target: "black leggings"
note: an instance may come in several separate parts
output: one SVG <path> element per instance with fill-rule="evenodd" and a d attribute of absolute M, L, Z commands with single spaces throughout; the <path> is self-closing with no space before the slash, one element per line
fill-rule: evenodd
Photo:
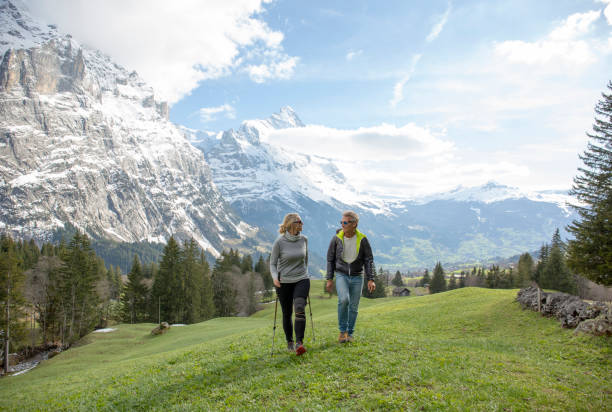
<path fill-rule="evenodd" d="M 277 295 L 281 306 L 283 317 L 283 328 L 288 342 L 293 342 L 292 317 L 293 306 L 295 306 L 295 334 L 297 342 L 303 342 L 304 334 L 306 323 L 306 318 L 305 314 L 306 300 L 309 294 L 310 284 L 310 279 L 304 279 L 294 283 L 281 283 L 281 287 L 276 289 Z"/>

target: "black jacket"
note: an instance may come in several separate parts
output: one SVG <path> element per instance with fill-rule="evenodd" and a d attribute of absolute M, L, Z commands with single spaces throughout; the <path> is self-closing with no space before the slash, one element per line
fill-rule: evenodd
<path fill-rule="evenodd" d="M 365 235 L 357 230 L 356 232 L 357 240 L 357 258 L 350 264 L 346 263 L 342 258 L 344 243 L 344 233 L 341 229 L 333 237 L 330 243 L 327 254 L 327 272 L 326 279 L 332 280 L 336 271 L 344 273 L 348 275 L 362 275 L 365 268 L 366 280 L 374 280 L 374 275 L 372 270 L 373 262 L 373 257 L 371 247 Z"/>

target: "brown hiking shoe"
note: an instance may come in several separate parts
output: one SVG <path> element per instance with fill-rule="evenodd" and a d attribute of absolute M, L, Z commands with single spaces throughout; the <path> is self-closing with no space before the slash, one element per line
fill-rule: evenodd
<path fill-rule="evenodd" d="M 348 343 L 354 342 L 354 337 L 351 335 L 347 335 L 346 342 L 350 342 Z"/>
<path fill-rule="evenodd" d="M 339 335 L 338 342 L 341 343 L 345 343 L 347 340 L 348 333 L 346 332 L 340 332 Z"/>

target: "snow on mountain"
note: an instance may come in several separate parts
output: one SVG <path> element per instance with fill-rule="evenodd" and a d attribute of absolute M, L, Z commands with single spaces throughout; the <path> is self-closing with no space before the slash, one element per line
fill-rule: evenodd
<path fill-rule="evenodd" d="M 424 204 L 434 200 L 451 200 L 463 202 L 476 202 L 491 203 L 511 199 L 518 199 L 525 198 L 533 201 L 553 203 L 565 210 L 569 214 L 568 203 L 572 203 L 573 199 L 566 191 L 528 191 L 513 187 L 507 186 L 491 181 L 483 185 L 474 187 L 466 187 L 460 186 L 450 191 L 431 195 L 418 199 L 417 203 Z"/>
<path fill-rule="evenodd" d="M 291 107 L 285 106 L 277 113 L 264 120 L 250 120 L 243 122 L 238 130 L 231 129 L 221 134 L 208 136 L 184 129 L 189 140 L 202 149 L 212 170 L 213 179 L 226 199 L 231 203 L 253 200 L 281 200 L 296 211 L 303 210 L 298 198 L 305 197 L 316 202 L 322 202 L 334 207 L 350 204 L 377 210 L 382 203 L 371 199 L 361 197 L 331 160 L 321 157 L 302 154 L 289 151 L 281 147 L 264 143 L 262 137 L 273 131 L 305 126 Z"/>
<path fill-rule="evenodd" d="M 266 133 L 282 134 L 283 130 L 305 126 L 290 107 L 285 107 L 268 119 L 244 121 L 239 129 L 216 134 L 184 130 L 189 139 L 202 149 L 211 168 L 213 179 L 224 196 L 245 221 L 275 233 L 285 213 L 296 211 L 300 213 L 304 222 L 304 232 L 309 238 L 309 246 L 313 255 L 324 256 L 329 240 L 339 226 L 338 222 L 342 209 L 354 209 L 361 215 L 360 227 L 368 236 L 374 248 L 377 264 L 401 268 L 431 267 L 436 262 L 477 262 L 481 259 L 515 255 L 534 249 L 549 240 L 556 228 L 564 228 L 572 218 L 566 204 L 567 195 L 555 192 L 528 192 L 491 182 L 479 187 L 459 187 L 455 190 L 418 199 L 372 199 L 354 189 L 332 160 L 298 153 L 267 143 Z M 324 260 L 319 258 L 319 267 L 324 267 Z"/>
<path fill-rule="evenodd" d="M 17 236 L 47 238 L 52 231 L 69 223 L 94 235 L 122 241 L 162 241 L 173 235 L 183 238 L 193 237 L 204 248 L 216 255 L 228 240 L 234 245 L 257 231 L 240 220 L 227 204 L 212 181 L 211 173 L 203 155 L 186 140 L 183 132 L 168 120 L 168 104 L 156 101 L 152 88 L 145 84 L 135 72 L 129 72 L 98 51 L 82 46 L 68 35 L 61 36 L 55 28 L 35 23 L 21 3 L 13 1 L 0 0 L 0 40 L 4 53 L 0 68 L 0 228 Z"/>

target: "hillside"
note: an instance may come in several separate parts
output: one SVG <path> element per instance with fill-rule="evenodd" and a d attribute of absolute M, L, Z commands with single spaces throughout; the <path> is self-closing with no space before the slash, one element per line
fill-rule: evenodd
<path fill-rule="evenodd" d="M 309 319 L 306 342 L 309 352 L 299 359 L 282 351 L 282 330 L 277 333 L 275 356 L 270 357 L 273 305 L 249 318 L 224 318 L 188 326 L 172 328 L 168 334 L 155 338 L 147 334 L 154 325 L 119 325 L 117 332 L 89 334 L 83 345 L 60 355 L 27 374 L 3 379 L 0 388 L 0 410 L 175 410 L 243 409 L 274 410 L 291 408 L 317 410 L 343 409 L 356 410 L 606 410 L 612 402 L 609 379 L 611 346 L 609 339 L 573 335 L 571 331 L 561 329 L 556 321 L 522 309 L 513 301 L 517 291 L 467 288 L 423 297 L 362 300 L 356 343 L 343 346 L 336 344 L 335 299 L 319 299 L 317 291 L 321 290 L 318 281 L 313 287 L 312 302 L 317 341 L 313 344 Z"/>

